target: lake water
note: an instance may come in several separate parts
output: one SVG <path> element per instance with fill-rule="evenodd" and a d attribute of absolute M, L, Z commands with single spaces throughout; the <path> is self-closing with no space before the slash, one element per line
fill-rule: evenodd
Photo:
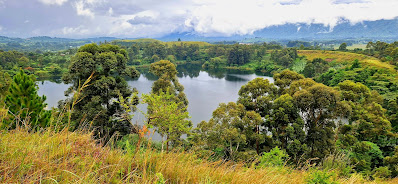
<path fill-rule="evenodd" d="M 194 126 L 203 120 L 208 121 L 211 117 L 213 111 L 217 108 L 220 103 L 236 102 L 238 98 L 238 92 L 242 85 L 257 77 L 267 78 L 271 82 L 273 82 L 272 77 L 263 76 L 258 74 L 233 70 L 217 70 L 203 71 L 200 65 L 190 64 L 186 64 L 177 66 L 179 82 L 185 87 L 184 91 L 189 101 L 188 110 Z M 64 92 L 69 86 L 65 84 L 48 81 L 40 81 L 38 83 L 39 89 L 38 94 L 47 96 L 46 104 L 50 107 L 56 107 L 59 100 L 65 99 Z M 150 93 L 152 84 L 158 78 L 147 71 L 143 70 L 139 79 L 127 81 L 129 86 L 137 88 L 140 93 Z M 136 112 L 133 121 L 141 124 L 145 118 L 142 113 Z M 146 105 L 141 103 L 138 107 L 142 112 L 146 112 Z"/>

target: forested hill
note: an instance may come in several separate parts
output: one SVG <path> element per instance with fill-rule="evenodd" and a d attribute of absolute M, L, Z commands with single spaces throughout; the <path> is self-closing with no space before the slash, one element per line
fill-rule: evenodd
<path fill-rule="evenodd" d="M 30 51 L 34 51 L 38 50 L 45 51 L 53 51 L 66 50 L 70 48 L 75 48 L 83 45 L 89 43 L 96 43 L 110 41 L 114 40 L 117 38 L 109 37 L 88 38 L 82 39 L 76 39 L 62 38 L 43 36 L 27 38 L 15 38 L 0 36 L 0 50 L 9 50 Z"/>

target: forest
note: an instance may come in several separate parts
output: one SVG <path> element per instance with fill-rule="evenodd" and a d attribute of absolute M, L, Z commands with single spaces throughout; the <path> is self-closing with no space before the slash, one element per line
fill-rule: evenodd
<path fill-rule="evenodd" d="M 48 181 L 46 182 L 109 183 L 147 182 L 152 183 L 238 183 L 242 182 L 265 183 L 363 183 L 379 182 L 392 183 L 398 182 L 398 100 L 398 42 L 368 42 L 364 48 L 349 49 L 347 43 L 341 43 L 336 49 L 308 42 L 294 41 L 284 44 L 274 42 L 249 44 L 243 43 L 228 44 L 187 41 L 164 42 L 152 39 L 116 40 L 105 43 L 91 43 L 75 48 L 57 51 L 25 50 L 0 50 L 0 141 L 0 181 L 6 183 Z M 264 78 L 255 78 L 241 87 L 236 101 L 220 104 L 213 112 L 211 119 L 193 126 L 187 109 L 189 105 L 184 89 L 177 76 L 177 64 L 194 63 L 202 65 L 202 70 L 229 69 L 249 71 L 271 76 L 274 82 Z M 37 80 L 57 78 L 71 87 L 65 92 L 67 99 L 60 101 L 57 108 L 46 109 L 46 97 L 38 95 Z M 156 78 L 149 93 L 138 96 L 140 89 L 130 88 L 125 80 L 138 78 L 142 69 L 149 70 Z M 138 104 L 148 104 L 144 125 L 133 124 L 132 120 Z M 19 153 L 25 143 L 43 145 L 26 149 L 24 155 Z M 154 131 L 162 137 L 162 141 L 154 141 L 149 137 Z"/>

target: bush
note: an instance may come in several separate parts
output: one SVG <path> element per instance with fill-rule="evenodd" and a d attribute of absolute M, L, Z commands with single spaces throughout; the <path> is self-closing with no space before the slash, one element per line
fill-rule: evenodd
<path fill-rule="evenodd" d="M 259 166 L 261 167 L 270 166 L 282 166 L 286 163 L 289 158 L 288 154 L 283 150 L 280 150 L 279 147 L 276 147 L 266 153 L 263 153 L 262 157 L 261 157 Z"/>
<path fill-rule="evenodd" d="M 336 178 L 337 178 L 335 173 L 333 172 L 321 170 L 314 170 L 316 171 L 312 172 L 307 176 L 306 181 L 307 184 L 337 184 Z"/>
<path fill-rule="evenodd" d="M 389 178 L 391 176 L 391 172 L 388 168 L 387 166 L 383 167 L 379 167 L 374 169 L 372 173 L 374 173 L 371 175 L 375 178 Z"/>

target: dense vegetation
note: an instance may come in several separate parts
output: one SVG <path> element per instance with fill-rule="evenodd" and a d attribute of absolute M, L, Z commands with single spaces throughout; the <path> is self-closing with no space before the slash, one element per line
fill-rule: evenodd
<path fill-rule="evenodd" d="M 100 159 L 120 159 L 105 162 L 109 164 L 119 162 L 117 169 L 104 171 L 110 177 L 103 178 L 98 176 L 99 172 L 95 171 L 93 176 L 88 173 L 79 175 L 80 181 L 108 182 L 114 181 L 142 181 L 143 177 L 149 181 L 160 181 L 165 178 L 169 182 L 239 182 L 241 178 L 236 179 L 209 174 L 178 180 L 182 171 L 178 169 L 171 171 L 164 167 L 157 168 L 158 162 L 166 164 L 173 158 L 189 158 L 184 164 L 194 167 L 195 163 L 205 172 L 214 169 L 218 172 L 225 172 L 233 167 L 243 168 L 232 172 L 253 173 L 264 172 L 265 168 L 277 169 L 287 182 L 293 182 L 287 177 L 302 173 L 306 173 L 294 182 L 323 183 L 343 182 L 360 176 L 367 180 L 398 177 L 398 118 L 396 114 L 398 108 L 397 43 L 370 42 L 365 50 L 348 50 L 346 44 L 341 44 L 337 51 L 308 50 L 314 48 L 300 42 L 291 44 L 292 48 L 285 48 L 279 44 L 267 43 L 252 45 L 237 44 L 231 45 L 212 45 L 201 42 L 161 42 L 149 39 L 135 41 L 115 41 L 111 44 L 87 44 L 76 50 L 70 48 L 69 53 L 0 51 L 1 64 L 0 85 L 2 102 L 1 119 L 3 139 L 21 134 L 29 134 L 33 137 L 44 135 L 57 140 L 75 130 L 76 141 L 64 144 L 93 146 L 89 148 L 117 156 L 105 156 Z M 193 128 L 187 110 L 189 104 L 184 93 L 184 87 L 178 82 L 176 64 L 183 62 L 201 63 L 204 69 L 227 68 L 247 69 L 273 75 L 274 83 L 258 77 L 240 88 L 238 101 L 219 105 L 208 122 L 204 121 Z M 33 75 L 27 74 L 33 74 L 39 77 L 63 75 L 62 80 L 73 85 L 66 93 L 70 95 L 69 99 L 61 102 L 59 107 L 50 111 L 44 110 L 44 97 L 38 97 Z M 150 93 L 138 98 L 136 89 L 131 89 L 125 81 L 125 77 L 137 78 L 140 74 L 132 65 L 139 67 L 148 67 L 157 78 Z M 131 117 L 138 103 L 148 103 L 147 123 L 141 127 L 132 124 Z M 33 171 L 38 163 L 25 163 L 24 169 L 12 170 L 10 181 L 20 180 L 25 172 L 33 177 L 39 177 Z M 162 135 L 162 144 L 154 143 L 146 138 L 151 129 Z M 54 178 L 61 170 L 46 170 L 45 174 L 57 181 L 79 181 L 69 178 Z M 108 144 L 105 148 L 97 147 L 88 135 L 78 131 L 91 131 L 94 138 L 103 145 Z M 83 144 L 77 140 L 79 136 L 86 137 Z M 107 166 L 89 166 L 93 170 Z M 11 164 L 19 161 L 2 159 Z M 49 156 L 45 164 L 53 164 Z M 129 174 L 138 169 L 138 176 Z M 122 165 L 128 161 L 137 165 Z M 73 166 L 74 174 L 81 172 Z M 266 179 L 256 177 L 258 183 Z M 40 179 L 26 178 L 26 182 Z M 80 149 L 71 149 L 67 154 Z M 220 160 L 229 162 L 220 165 Z M 86 164 L 93 164 L 89 159 Z M 28 130 L 21 130 L 21 126 Z"/>

